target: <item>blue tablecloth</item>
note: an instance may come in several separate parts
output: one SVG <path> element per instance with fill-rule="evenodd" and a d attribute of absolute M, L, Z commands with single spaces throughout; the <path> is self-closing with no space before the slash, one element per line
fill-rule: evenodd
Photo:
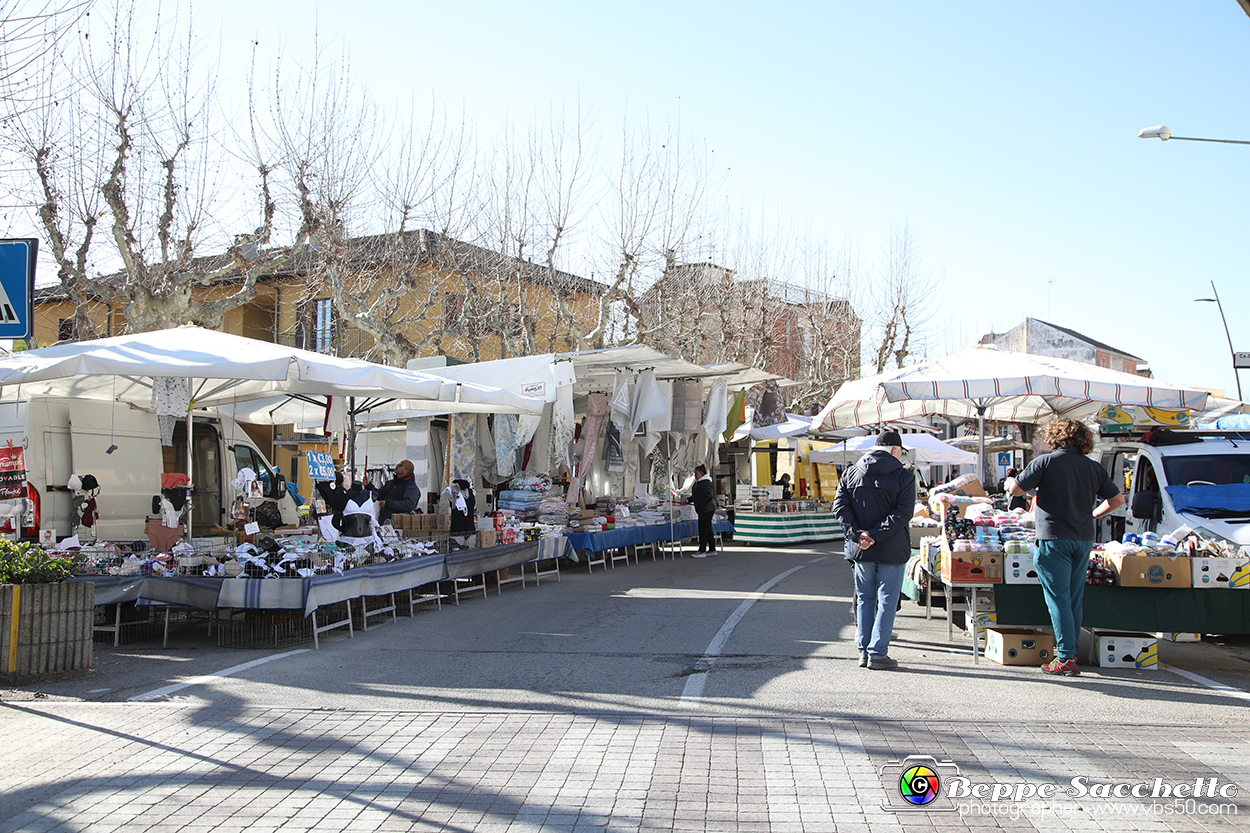
<path fill-rule="evenodd" d="M 568 554 L 570 549 L 567 539 L 547 539 L 531 542 L 424 556 L 351 569 L 341 574 L 318 575 L 308 578 L 284 578 L 260 579 L 241 577 L 230 578 L 127 576 L 78 576 L 74 580 L 91 582 L 95 588 L 95 605 L 132 601 L 142 604 L 173 604 L 211 610 L 222 608 L 249 609 L 302 609 L 307 616 L 320 606 L 355 598 L 399 592 L 435 581 L 479 574 L 540 559 L 556 558 Z"/>
<path fill-rule="evenodd" d="M 653 543 L 663 541 L 676 541 L 698 536 L 698 523 L 695 519 L 673 523 L 631 527 L 609 530 L 593 533 L 570 533 L 565 536 L 573 548 L 580 551 L 602 552 L 634 545 Z M 715 519 L 713 525 L 714 532 L 734 532 L 734 527 L 726 519 Z"/>

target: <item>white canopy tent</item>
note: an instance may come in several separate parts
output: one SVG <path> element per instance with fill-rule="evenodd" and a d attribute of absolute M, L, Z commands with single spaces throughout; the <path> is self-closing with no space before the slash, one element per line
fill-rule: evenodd
<path fill-rule="evenodd" d="M 242 421 L 278 424 L 291 422 L 288 412 L 274 406 L 303 397 L 332 395 L 391 400 L 402 399 L 425 411 L 450 411 L 487 408 L 494 412 L 539 413 L 543 402 L 488 386 L 463 384 L 425 373 L 313 352 L 187 325 L 170 329 L 54 346 L 0 357 L 0 398 L 7 400 L 43 395 L 122 401 L 145 408 L 150 404 L 153 377 L 190 378 L 195 407 L 232 407 L 255 400 L 266 400 L 272 407 L 237 410 Z M 324 402 L 310 404 L 324 412 Z"/>
<path fill-rule="evenodd" d="M 244 421 L 278 424 L 288 421 L 288 414 L 280 407 L 241 413 L 238 404 L 258 399 L 297 403 L 325 414 L 326 404 L 311 397 L 344 396 L 357 400 L 357 409 L 402 398 L 430 410 L 453 411 L 468 405 L 488 407 L 495 411 L 540 413 L 542 401 L 479 385 L 468 386 L 426 374 L 254 340 L 189 325 L 165 330 L 59 345 L 0 357 L 0 401 L 18 401 L 39 395 L 112 401 L 149 409 L 156 379 L 186 379 L 192 402 L 187 409 L 187 475 L 192 477 L 192 411 L 197 408 L 230 407 Z"/>
<path fill-rule="evenodd" d="M 935 465 L 962 465 L 976 463 L 976 453 L 961 450 L 938 439 L 929 433 L 901 435 L 905 450 L 905 457 L 916 464 Z M 866 435 L 848 439 L 828 447 L 811 451 L 808 458 L 814 463 L 851 464 L 876 445 L 876 436 Z"/>
<path fill-rule="evenodd" d="M 1178 387 L 1167 383 L 1068 360 L 998 350 L 990 347 L 974 347 L 955 354 L 898 370 L 844 384 L 813 421 L 814 430 L 825 431 L 927 415 L 976 418 L 983 438 L 985 420 L 1036 423 L 1059 417 L 1083 417 L 1094 413 L 1102 404 L 1147 405 L 1159 408 L 1203 410 L 1208 395 L 1205 391 Z"/>

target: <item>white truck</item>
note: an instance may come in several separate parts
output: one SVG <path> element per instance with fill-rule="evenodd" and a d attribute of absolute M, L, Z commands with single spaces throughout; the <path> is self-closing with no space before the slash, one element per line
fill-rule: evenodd
<path fill-rule="evenodd" d="M 1097 541 L 1120 540 L 1125 533 L 1155 532 L 1163 535 L 1185 525 L 1206 538 L 1227 540 L 1237 547 L 1250 545 L 1250 431 L 1209 431 L 1180 429 L 1163 432 L 1168 443 L 1143 441 L 1143 432 L 1125 435 L 1103 435 L 1091 456 L 1105 467 L 1127 496 L 1125 506 L 1097 521 Z M 1226 488 L 1187 489 L 1175 487 L 1230 487 Z"/>
<path fill-rule="evenodd" d="M 161 474 L 187 472 L 186 419 L 179 419 L 174 427 L 172 446 L 162 446 L 157 415 L 122 403 L 53 397 L 34 397 L 28 400 L 0 403 L 0 446 L 23 446 L 28 498 L 38 519 L 23 530 L 27 537 L 38 537 L 38 529 L 55 529 L 58 540 L 74 533 L 73 494 L 67 487 L 71 475 L 94 475 L 99 484 L 96 538 L 113 541 L 144 540 L 145 518 L 159 516 L 153 500 L 161 495 Z M 243 496 L 251 507 L 267 501 L 277 502 L 284 524 L 298 523 L 298 510 L 283 481 L 241 427 L 232 420 L 200 410 L 193 415 L 193 535 L 202 536 L 231 521 L 236 495 L 230 484 L 242 467 L 257 473 L 261 495 Z"/>

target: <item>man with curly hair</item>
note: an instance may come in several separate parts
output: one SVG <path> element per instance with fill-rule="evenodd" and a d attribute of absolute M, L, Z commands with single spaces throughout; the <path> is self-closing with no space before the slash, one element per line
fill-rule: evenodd
<path fill-rule="evenodd" d="M 1093 433 L 1083 424 L 1072 419 L 1059 419 L 1044 428 L 1043 439 L 1054 451 L 1036 458 L 1016 477 L 1006 479 L 1005 488 L 1012 495 L 1023 495 L 1027 490 L 1037 489 L 1035 516 L 1037 531 L 1036 567 L 1055 635 L 1056 657 L 1041 668 L 1048 673 L 1075 677 L 1079 674 L 1076 659 L 1081 626 L 1084 590 L 1089 560 L 1095 537 L 1094 519 L 1105 516 L 1125 503 L 1125 498 L 1102 465 L 1086 456 L 1094 449 Z M 1098 497 L 1103 500 L 1095 507 Z"/>

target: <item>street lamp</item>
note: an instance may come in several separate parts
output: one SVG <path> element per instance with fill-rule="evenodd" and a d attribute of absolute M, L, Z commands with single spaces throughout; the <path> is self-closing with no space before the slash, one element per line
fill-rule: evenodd
<path fill-rule="evenodd" d="M 1237 367 L 1237 356 L 1231 341 L 1231 337 L 1218 295 L 1215 288 L 1213 281 L 1211 281 L 1214 298 L 1203 298 L 1195 299 L 1195 302 L 1211 302 L 1216 303 L 1221 316 L 1233 362 L 1234 375 L 1237 383 L 1238 401 L 1244 401 L 1242 395 L 1239 375 Z"/>
<path fill-rule="evenodd" d="M 1172 135 L 1168 127 L 1161 125 L 1141 129 L 1137 134 L 1139 138 L 1158 138 L 1163 141 L 1171 139 L 1189 141 L 1250 145 L 1250 141 L 1185 137 Z"/>

